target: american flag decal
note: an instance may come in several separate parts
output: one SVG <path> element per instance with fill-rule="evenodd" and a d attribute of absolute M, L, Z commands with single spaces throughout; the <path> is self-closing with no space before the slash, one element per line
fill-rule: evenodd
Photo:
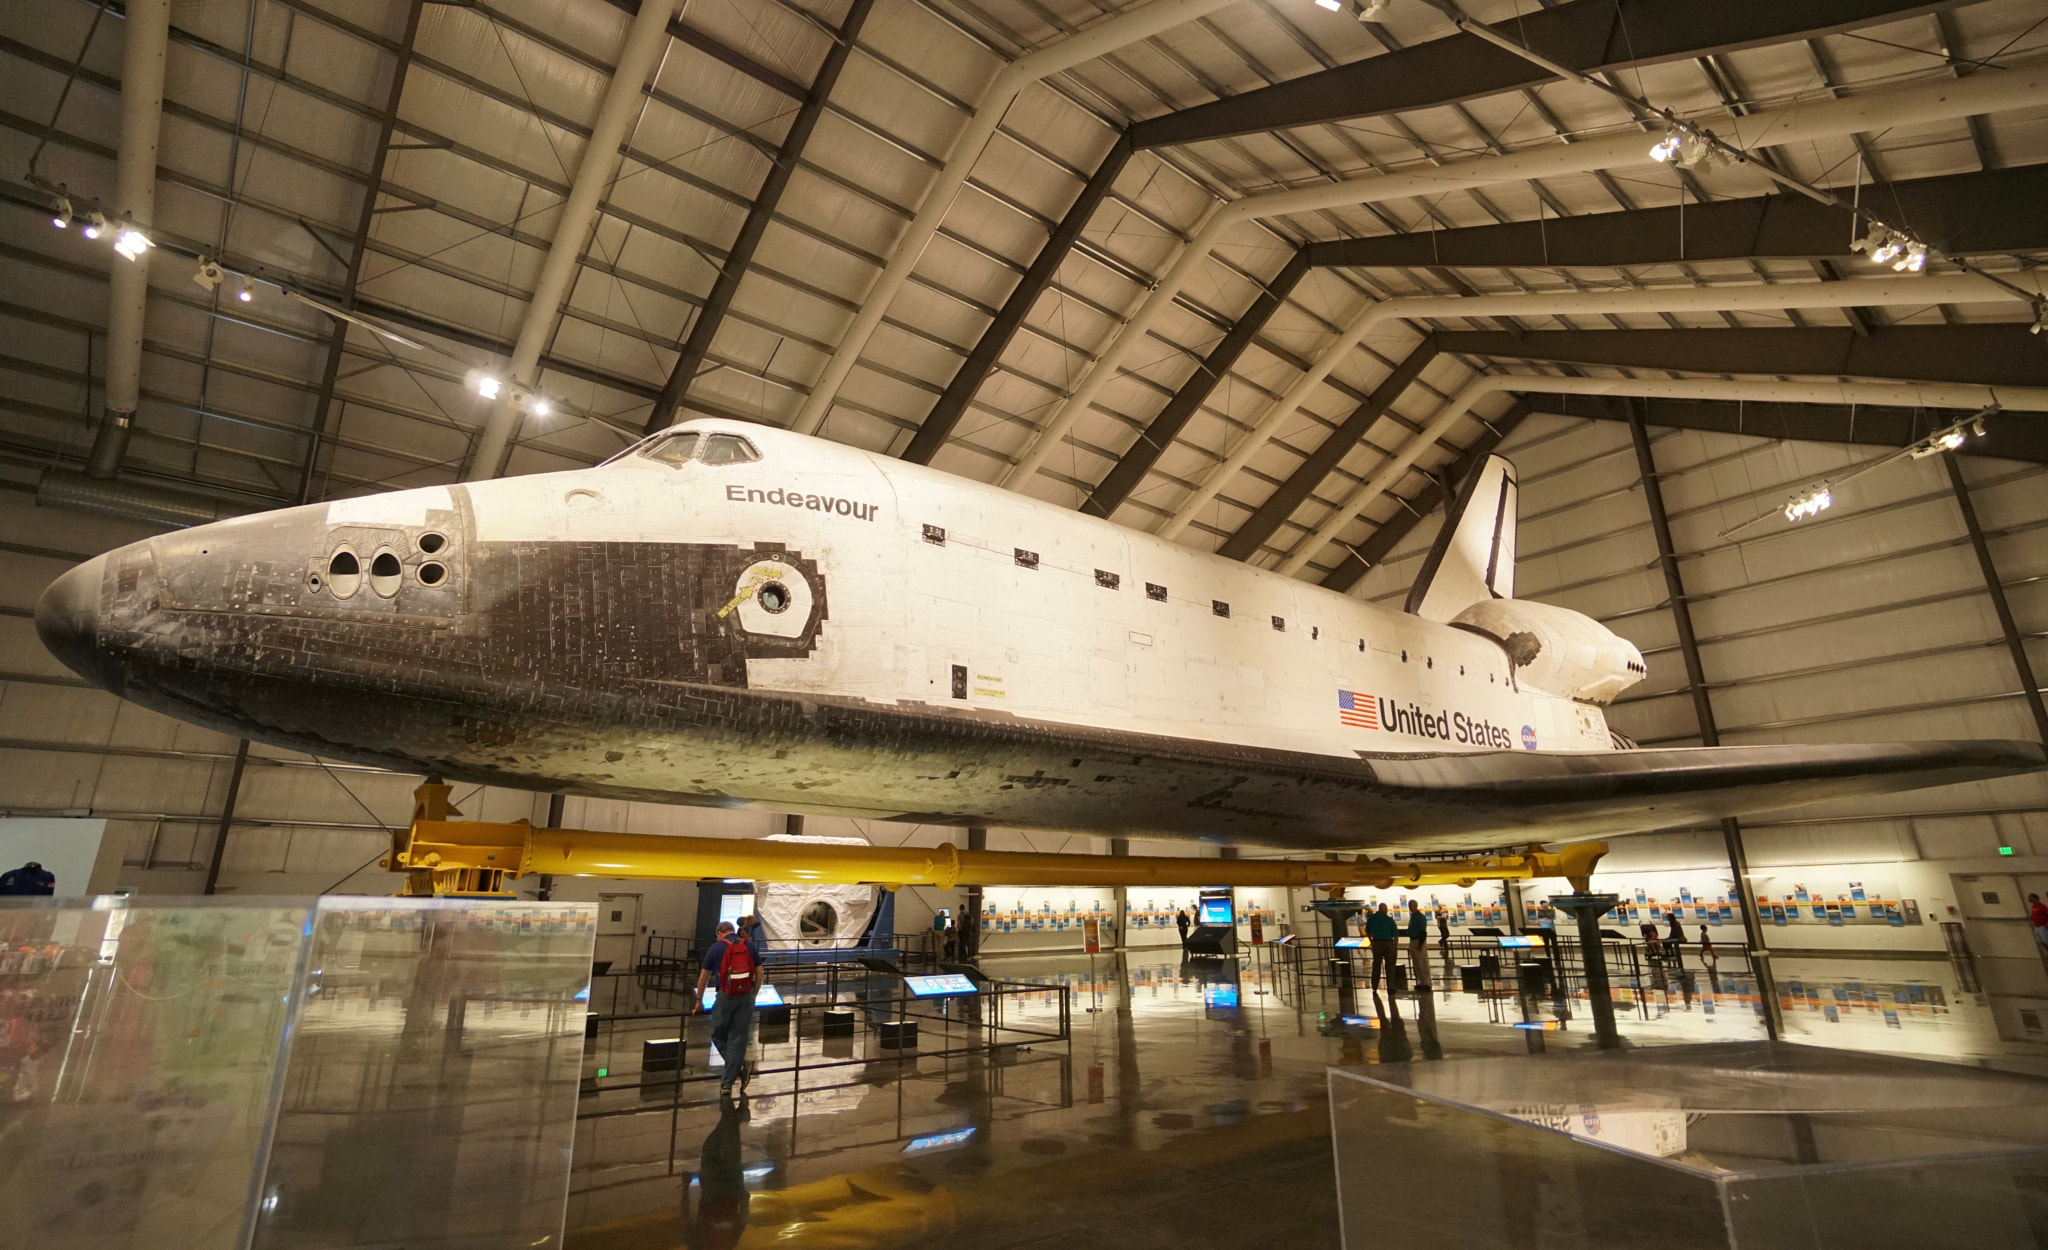
<path fill-rule="evenodd" d="M 1368 695 L 1362 698 L 1347 690 L 1338 690 L 1337 696 L 1340 721 L 1347 726 L 1376 730 L 1380 729 L 1377 698 Z"/>

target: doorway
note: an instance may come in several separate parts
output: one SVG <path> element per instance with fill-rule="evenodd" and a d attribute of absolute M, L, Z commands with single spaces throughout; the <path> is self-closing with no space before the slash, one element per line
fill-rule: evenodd
<path fill-rule="evenodd" d="M 593 959 L 598 963 L 610 962 L 609 973 L 631 972 L 637 960 L 642 895 L 635 893 L 600 893 L 597 937 Z"/>

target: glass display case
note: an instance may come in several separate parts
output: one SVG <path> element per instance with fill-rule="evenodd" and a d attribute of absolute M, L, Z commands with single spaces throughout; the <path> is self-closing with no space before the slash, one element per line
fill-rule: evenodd
<path fill-rule="evenodd" d="M 2048 1244 L 2048 1081 L 1969 1068 L 1778 1043 L 1734 1043 L 1328 1070 L 1344 1246 L 1631 1247 L 1832 1250 L 1837 1247 Z"/>
<path fill-rule="evenodd" d="M 561 1235 L 595 925 L 592 905 L 449 899 L 159 899 L 0 899 L 0 1212 L 0 1248 L 175 1248 L 360 1244 L 555 1244 Z"/>

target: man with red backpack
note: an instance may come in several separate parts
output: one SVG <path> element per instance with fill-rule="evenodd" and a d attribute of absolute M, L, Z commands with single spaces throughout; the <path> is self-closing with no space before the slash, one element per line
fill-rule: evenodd
<path fill-rule="evenodd" d="M 754 1023 L 756 994 L 761 981 L 759 952 L 748 938 L 738 933 L 730 921 L 721 921 L 717 927 L 718 939 L 705 954 L 693 1002 L 700 1010 L 706 984 L 715 984 L 716 996 L 711 1012 L 710 1041 L 725 1062 L 720 1095 L 729 1097 L 736 1081 L 743 1093 L 749 1076 L 745 1058 Z"/>

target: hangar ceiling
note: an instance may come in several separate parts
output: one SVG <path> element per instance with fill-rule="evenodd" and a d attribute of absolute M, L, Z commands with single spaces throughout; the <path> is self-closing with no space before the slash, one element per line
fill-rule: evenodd
<path fill-rule="evenodd" d="M 2048 243 L 2048 23 L 2031 0 L 1932 5 L 1894 0 L 1474 0 L 1458 8 L 1395 0 L 1370 22 L 1344 0 L 692 0 L 654 41 L 645 85 L 613 82 L 640 7 L 630 0 L 173 0 L 137 412 L 116 480 L 243 511 L 499 472 L 479 439 L 497 411 L 512 436 L 502 472 L 529 473 L 596 463 L 665 421 L 709 414 L 802 428 L 1027 493 L 1359 594 L 1391 596 L 1447 482 L 1496 444 L 1525 458 L 1528 589 L 1594 611 L 1655 651 L 1673 598 L 1656 565 L 1628 422 L 1645 421 L 1672 494 L 1673 561 L 1712 583 L 1710 595 L 1860 558 L 1902 588 L 1922 554 L 1965 583 L 1976 565 L 1941 457 L 1874 472 L 1823 524 L 1723 542 L 1715 531 L 1850 463 L 1921 439 L 1971 412 L 1911 402 L 1918 381 L 2048 387 L 2048 342 L 2027 333 L 2039 310 L 2008 290 L 1964 302 L 1515 314 L 1484 310 L 1385 319 L 1296 395 L 1291 389 L 1365 309 L 1385 299 L 1715 290 L 1892 277 L 1860 251 L 1851 215 L 1787 189 L 1770 170 L 1870 206 L 1935 250 L 1928 279 L 1978 270 L 2028 292 Z M 106 403 L 110 252 L 78 229 L 94 204 L 114 215 L 125 41 L 133 0 L 26 0 L 0 9 L 0 486 L 32 494 L 45 471 L 86 467 Z M 1940 705 L 1966 652 L 1983 709 L 1954 735 L 2037 736 L 2004 637 L 2040 647 L 2039 417 L 2014 409 L 1963 450 L 2018 625 L 2003 632 L 1981 580 L 1932 637 L 1873 606 L 1860 627 L 1904 630 L 1879 647 Z M 1393 457 L 1472 379 L 1495 372 L 1610 378 L 1881 378 L 1901 383 L 1904 406 L 1494 394 L 1389 476 Z M 1450 11 L 1478 20 L 1648 104 L 1730 135 L 1771 132 L 1730 164 L 1651 161 L 1662 122 L 1454 27 Z M 1737 627 L 1701 609 L 1713 696 L 1809 663 L 1710 641 Z M 1732 718 L 1727 733 L 1938 737 L 1925 723 L 1819 724 L 1761 711 Z M 598 165 L 594 226 L 560 228 L 608 111 L 625 124 L 616 174 Z M 1211 214 L 1266 195 L 1320 205 L 1246 218 L 1189 261 Z M 1948 90 L 1980 92 L 1984 110 L 1883 110 Z M 1757 618 L 1812 609 L 1811 587 L 1747 600 Z M 1548 548 L 1537 537 L 1553 513 L 1588 533 Z M 1643 722 L 1640 737 L 1696 740 L 1699 725 Z M 976 104 L 1015 87 L 976 144 Z M 69 230 L 50 226 L 59 186 L 81 216 Z M 2021 781 L 2003 809 L 2038 809 L 2038 783 Z M 203 257 L 223 268 L 215 289 L 192 281 Z M 541 300 L 557 252 L 561 308 Z M 548 411 L 515 409 L 521 386 Z"/>

